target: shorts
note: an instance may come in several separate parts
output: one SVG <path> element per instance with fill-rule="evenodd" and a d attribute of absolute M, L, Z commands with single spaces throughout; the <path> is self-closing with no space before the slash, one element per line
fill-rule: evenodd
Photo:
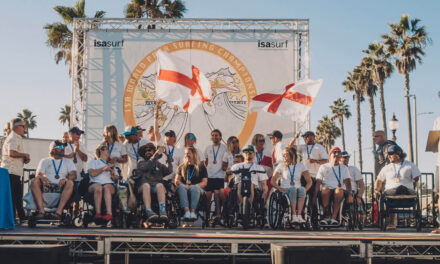
<path fill-rule="evenodd" d="M 141 194 L 142 192 L 142 186 L 146 183 L 148 183 L 150 186 L 150 190 L 151 192 L 155 192 L 156 188 L 155 188 L 157 184 L 158 184 L 160 183 L 151 184 L 153 183 L 143 182 L 139 185 L 138 189 L 138 193 Z"/>
<path fill-rule="evenodd" d="M 403 195 L 413 195 L 417 193 L 413 190 L 406 187 L 402 185 L 399 186 L 395 188 L 389 189 L 384 191 L 384 195 L 386 196 Z"/>
<path fill-rule="evenodd" d="M 45 193 L 61 193 L 63 189 L 64 185 L 61 188 L 58 184 L 50 183 L 47 185 L 42 184 L 42 192 Z"/>
<path fill-rule="evenodd" d="M 210 192 L 217 190 L 223 189 L 224 187 L 224 179 L 222 178 L 208 178 L 208 182 L 206 188 L 205 186 L 205 191 Z"/>
<path fill-rule="evenodd" d="M 117 190 L 116 185 L 117 184 L 111 183 L 102 184 L 95 182 L 91 183 L 90 183 L 89 187 L 93 185 L 94 184 L 98 184 L 99 185 L 100 184 L 103 188 L 107 185 L 112 185 L 114 187 L 115 191 Z"/>

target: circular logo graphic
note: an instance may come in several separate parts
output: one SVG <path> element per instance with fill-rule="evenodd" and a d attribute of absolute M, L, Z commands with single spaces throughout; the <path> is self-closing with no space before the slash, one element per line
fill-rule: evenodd
<path fill-rule="evenodd" d="M 178 141 L 189 129 L 198 136 L 198 128 L 210 132 L 213 128 L 218 128 L 229 136 L 234 135 L 239 138 L 241 145 L 245 144 L 250 137 L 256 123 L 257 113 L 248 114 L 248 100 L 256 95 L 256 90 L 254 82 L 246 67 L 239 58 L 225 48 L 210 42 L 195 40 L 183 40 L 165 44 L 147 54 L 137 65 L 129 78 L 124 91 L 123 105 L 125 125 L 139 125 L 144 128 L 153 125 L 154 107 L 156 103 L 155 94 L 155 85 L 157 73 L 156 50 L 159 49 L 185 59 L 201 70 L 210 82 L 212 93 L 211 101 L 204 104 L 190 114 L 179 108 L 162 101 L 158 102 L 159 127 L 162 132 L 172 129 L 176 132 Z"/>

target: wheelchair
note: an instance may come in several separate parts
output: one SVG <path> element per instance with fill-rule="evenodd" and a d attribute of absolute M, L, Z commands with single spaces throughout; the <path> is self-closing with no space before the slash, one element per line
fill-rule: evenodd
<path fill-rule="evenodd" d="M 317 225 L 318 229 L 325 229 L 329 230 L 330 228 L 334 228 L 345 227 L 347 231 L 355 231 L 354 213 L 355 215 L 354 207 L 353 203 L 348 203 L 347 200 L 348 192 L 344 190 L 344 196 L 341 203 L 338 214 L 338 224 L 334 225 L 322 225 L 319 220 L 325 219 L 326 212 L 324 207 L 323 209 L 322 203 L 321 190 L 318 194 L 317 205 L 316 204 L 318 213 L 317 218 L 319 221 Z M 328 206 L 329 214 L 332 210 L 332 206 L 334 202 L 334 198 L 332 198 Z"/>
<path fill-rule="evenodd" d="M 381 195 L 379 199 L 378 217 L 379 225 L 381 231 L 386 231 L 386 227 L 388 226 L 390 220 L 389 219 L 390 214 L 408 214 L 412 215 L 415 222 L 414 224 L 417 232 L 420 232 L 422 228 L 422 219 L 420 203 L 417 191 L 416 194 L 412 195 Z"/>
<path fill-rule="evenodd" d="M 200 218 L 202 223 L 201 224 L 202 229 L 204 229 L 210 225 L 210 214 L 211 212 L 210 207 L 211 203 L 209 202 L 205 193 L 206 192 L 203 192 L 200 197 L 197 207 L 195 211 L 196 214 L 198 219 Z M 195 221 L 193 220 L 189 220 L 183 219 L 183 217 L 185 213 L 184 208 L 180 208 L 180 201 L 179 197 L 176 192 L 173 193 L 177 209 L 178 226 L 182 225 L 182 227 L 189 227 L 193 226 Z M 188 199 L 189 203 L 191 202 L 190 195 L 189 191 L 188 193 Z"/>
<path fill-rule="evenodd" d="M 353 214 L 352 218 L 353 224 L 356 229 L 356 227 L 361 231 L 362 231 L 366 225 L 367 221 L 368 214 L 366 206 L 364 201 L 363 198 L 358 196 L 358 192 L 355 192 L 353 196 Z M 360 198 L 360 203 L 358 202 L 358 198 Z"/>

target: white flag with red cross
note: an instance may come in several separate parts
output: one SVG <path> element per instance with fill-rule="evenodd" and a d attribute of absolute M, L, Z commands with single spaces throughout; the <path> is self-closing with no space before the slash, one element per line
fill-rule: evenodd
<path fill-rule="evenodd" d="M 289 84 L 282 89 L 279 89 L 273 93 L 266 93 L 260 94 L 252 98 L 249 108 L 249 112 L 262 111 L 268 112 L 282 117 L 288 119 L 302 123 L 306 121 L 309 112 L 316 96 L 324 80 L 320 79 L 321 80 L 302 80 L 295 83 Z"/>
<path fill-rule="evenodd" d="M 190 63 L 178 57 L 160 50 L 157 50 L 158 71 L 156 83 L 156 98 L 178 106 L 190 113 L 199 105 L 205 102 L 209 102 L 211 99 L 211 86 L 209 81 L 199 69 Z"/>

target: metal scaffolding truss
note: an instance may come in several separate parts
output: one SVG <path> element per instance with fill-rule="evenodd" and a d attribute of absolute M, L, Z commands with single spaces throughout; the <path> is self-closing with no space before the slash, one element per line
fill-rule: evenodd
<path fill-rule="evenodd" d="M 218 31 L 289 31 L 294 33 L 294 49 L 295 81 L 310 77 L 309 56 L 309 19 L 142 19 L 120 18 L 105 18 L 101 19 L 87 18 L 75 18 L 73 24 L 72 65 L 72 77 L 71 126 L 79 126 L 84 130 L 85 126 L 84 122 L 85 118 L 87 89 L 86 85 L 87 75 L 87 61 L 88 51 L 85 45 L 87 36 L 86 32 L 90 30 L 115 31 L 152 31 L 159 30 L 176 31 L 193 30 Z M 307 121 L 310 127 L 310 119 Z"/>

